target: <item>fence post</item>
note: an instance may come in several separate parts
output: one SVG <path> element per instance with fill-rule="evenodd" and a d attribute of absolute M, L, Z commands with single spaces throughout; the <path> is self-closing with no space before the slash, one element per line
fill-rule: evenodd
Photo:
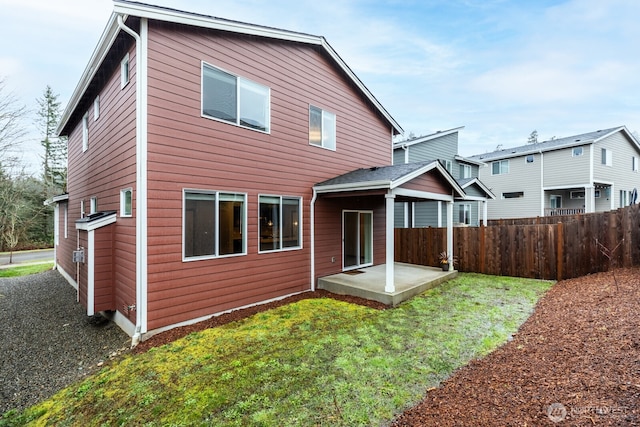
<path fill-rule="evenodd" d="M 563 222 L 558 222 L 556 230 L 557 230 L 556 235 L 556 280 L 562 280 L 563 276 L 563 263 L 564 265 L 563 255 L 564 237 Z"/>
<path fill-rule="evenodd" d="M 480 231 L 479 229 L 480 234 L 479 239 L 479 272 L 484 274 L 485 272 L 485 227 L 484 225 L 480 225 Z"/>

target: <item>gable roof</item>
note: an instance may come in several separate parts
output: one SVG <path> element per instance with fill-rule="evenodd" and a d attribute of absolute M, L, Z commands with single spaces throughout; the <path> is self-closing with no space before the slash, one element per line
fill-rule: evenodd
<path fill-rule="evenodd" d="M 527 155 L 540 152 L 544 152 L 596 143 L 601 140 L 617 132 L 622 131 L 630 140 L 634 142 L 636 149 L 640 150 L 640 144 L 627 129 L 624 125 L 613 128 L 605 129 L 567 137 L 550 140 L 538 143 L 528 144 L 512 148 L 502 149 L 487 153 L 470 156 L 469 159 L 485 162 Z"/>
<path fill-rule="evenodd" d="M 231 20 L 126 0 L 114 0 L 114 10 L 79 82 L 71 97 L 67 106 L 61 117 L 57 132 L 60 133 L 64 131 L 75 110 L 81 102 L 86 91 L 121 31 L 118 21 L 118 17 L 126 22 L 128 17 L 135 17 L 187 25 L 191 26 L 279 40 L 295 42 L 317 47 L 330 58 L 383 118 L 392 126 L 394 134 L 403 134 L 403 129 L 399 125 L 323 37 Z"/>
<path fill-rule="evenodd" d="M 396 165 L 366 168 L 362 168 L 349 172 L 319 183 L 313 186 L 317 193 L 325 193 L 349 191 L 383 189 L 393 189 L 421 175 L 434 169 L 438 170 L 440 173 L 460 196 L 464 196 L 464 191 L 447 170 L 443 167 L 439 161 L 435 160 L 433 161 L 408 163 Z"/>
<path fill-rule="evenodd" d="M 454 128 L 443 131 L 438 131 L 432 134 L 421 136 L 414 138 L 402 141 L 397 142 L 393 144 L 393 148 L 396 149 L 404 148 L 406 147 L 438 138 L 455 133 L 464 128 L 464 126 Z"/>
<path fill-rule="evenodd" d="M 472 178 L 468 178 L 460 179 L 456 180 L 463 190 L 471 186 L 476 186 L 482 190 L 488 197 L 495 200 L 496 196 L 492 193 L 490 189 L 480 181 L 476 176 Z"/>

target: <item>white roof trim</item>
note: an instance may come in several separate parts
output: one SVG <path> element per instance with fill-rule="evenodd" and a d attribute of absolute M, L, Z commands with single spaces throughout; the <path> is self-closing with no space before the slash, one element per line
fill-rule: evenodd
<path fill-rule="evenodd" d="M 132 16 L 205 28 L 250 35 L 321 46 L 374 106 L 399 134 L 405 133 L 401 127 L 386 110 L 340 57 L 322 36 L 316 36 L 268 27 L 234 21 L 133 2 L 115 0 L 113 12 L 93 54 L 61 118 L 57 131 L 61 132 L 64 128 L 92 80 L 95 74 L 111 47 L 120 30 L 117 21 L 117 16 L 122 15 L 125 21 L 128 16 Z"/>
<path fill-rule="evenodd" d="M 89 221 L 76 222 L 76 229 L 79 230 L 92 231 L 111 224 L 117 221 L 117 213 L 113 213 L 97 220 Z"/>
<path fill-rule="evenodd" d="M 473 184 L 477 184 L 486 194 L 488 194 L 491 199 L 496 199 L 495 195 L 493 194 L 491 190 L 476 177 L 474 177 L 474 178 L 460 187 L 464 189 L 468 187 Z"/>
<path fill-rule="evenodd" d="M 383 181 L 369 181 L 353 183 L 347 183 L 313 187 L 318 194 L 323 194 L 328 193 L 350 191 L 377 190 L 382 189 L 387 189 L 391 188 L 392 181 L 385 180 Z"/>

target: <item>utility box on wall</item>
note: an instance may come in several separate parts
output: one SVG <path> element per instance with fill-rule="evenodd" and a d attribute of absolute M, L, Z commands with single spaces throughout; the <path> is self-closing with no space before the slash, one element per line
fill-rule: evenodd
<path fill-rule="evenodd" d="M 83 263 L 85 262 L 84 255 L 84 249 L 79 250 L 73 251 L 73 262 L 76 263 Z"/>

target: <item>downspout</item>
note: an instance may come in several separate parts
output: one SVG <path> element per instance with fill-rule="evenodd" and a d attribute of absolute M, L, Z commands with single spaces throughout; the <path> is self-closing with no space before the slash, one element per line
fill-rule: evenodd
<path fill-rule="evenodd" d="M 311 275 L 310 279 L 311 281 L 310 288 L 313 293 L 315 290 L 315 203 L 317 199 L 317 193 L 315 188 L 312 188 L 313 194 L 310 204 L 310 238 L 311 250 L 310 248 L 311 256 Z"/>
<path fill-rule="evenodd" d="M 146 157 L 146 61 L 146 51 L 143 52 L 143 38 L 133 30 L 125 25 L 122 15 L 118 15 L 117 22 L 120 29 L 134 38 L 136 45 L 136 180 L 136 305 L 136 319 L 135 330 L 132 340 L 131 346 L 134 347 L 139 343 L 146 328 L 146 300 L 145 296 L 147 275 L 147 255 L 146 242 L 147 230 L 146 226 L 147 212 Z M 140 32 L 146 31 L 147 22 L 144 18 L 140 20 Z"/>

